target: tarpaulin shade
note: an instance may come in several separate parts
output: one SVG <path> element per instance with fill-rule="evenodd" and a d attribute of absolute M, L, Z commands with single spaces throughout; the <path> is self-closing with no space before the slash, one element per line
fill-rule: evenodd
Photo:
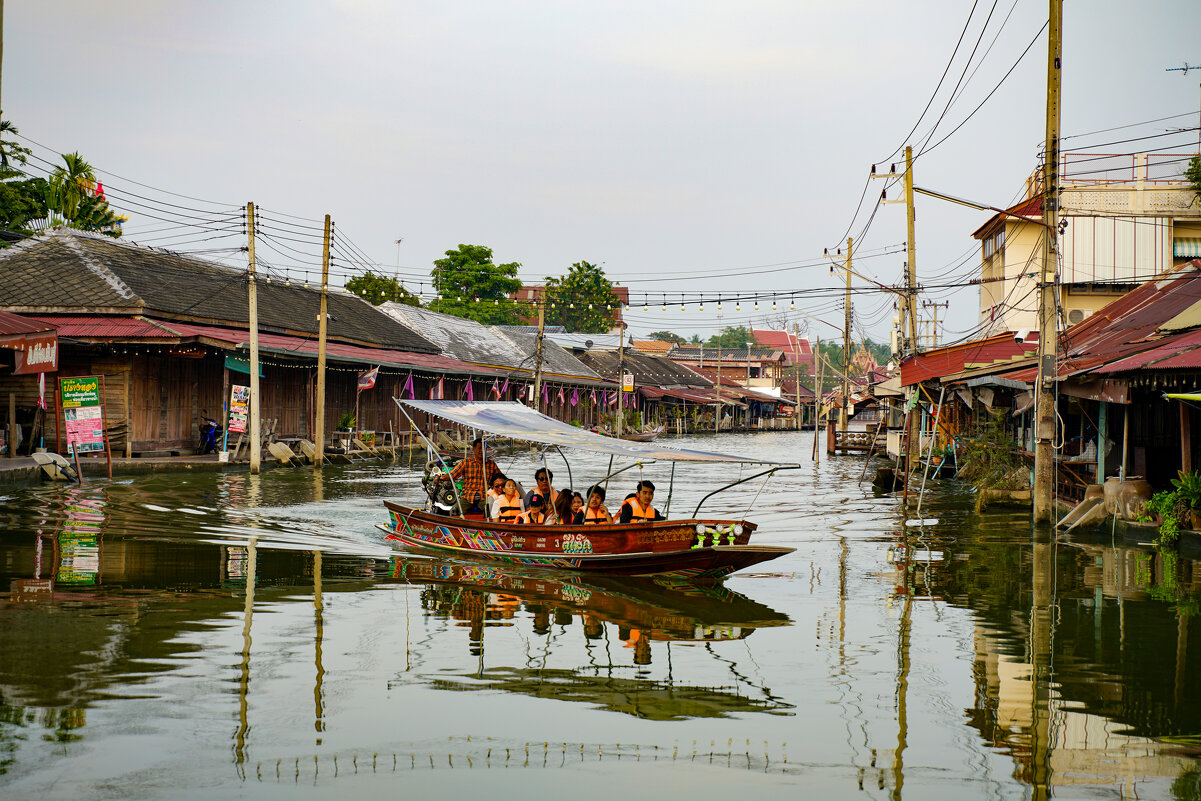
<path fill-rule="evenodd" d="M 775 461 L 759 458 L 625 441 L 591 432 L 547 416 L 517 402 L 485 401 L 470 402 L 447 400 L 408 400 L 393 398 L 398 403 L 467 427 L 514 439 L 574 448 L 636 459 L 693 462 L 782 464 Z"/>

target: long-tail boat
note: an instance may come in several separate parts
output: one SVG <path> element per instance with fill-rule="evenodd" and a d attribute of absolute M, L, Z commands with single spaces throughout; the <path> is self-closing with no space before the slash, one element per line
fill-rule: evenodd
<path fill-rule="evenodd" d="M 468 514 L 438 514 L 384 501 L 389 514 L 388 526 L 380 526 L 389 538 L 421 551 L 456 558 L 490 561 L 522 566 L 586 572 L 596 574 L 643 576 L 658 575 L 690 579 L 718 579 L 743 568 L 791 553 L 793 548 L 748 544 L 757 524 L 746 520 L 697 517 L 701 504 L 688 519 L 605 525 L 564 525 L 544 526 L 503 523 Z M 718 491 L 791 467 L 759 458 L 636 443 L 592 433 L 549 417 L 519 403 L 396 399 L 401 409 L 408 417 L 406 406 L 476 430 L 504 437 L 640 459 L 700 463 L 770 463 L 773 467 L 722 487 L 706 496 L 701 503 Z"/>

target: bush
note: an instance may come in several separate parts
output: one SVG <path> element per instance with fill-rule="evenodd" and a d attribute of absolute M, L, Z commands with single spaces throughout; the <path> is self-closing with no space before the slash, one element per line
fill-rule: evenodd
<path fill-rule="evenodd" d="M 1005 410 L 996 410 L 980 436 L 966 441 L 960 460 L 958 477 L 973 484 L 978 489 L 1003 489 L 1014 490 L 1025 489 L 1030 486 L 1029 471 L 1020 453 L 1020 449 L 1005 429 Z"/>

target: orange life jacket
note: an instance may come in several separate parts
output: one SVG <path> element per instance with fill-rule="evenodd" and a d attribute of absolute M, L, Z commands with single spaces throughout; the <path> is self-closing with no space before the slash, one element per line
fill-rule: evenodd
<path fill-rule="evenodd" d="M 505 505 L 508 496 L 500 496 L 500 502 L 498 518 L 499 522 L 514 523 L 519 522 L 523 512 L 522 504 L 519 495 L 515 500 L 516 505 Z"/>
<path fill-rule="evenodd" d="M 590 507 L 585 507 L 584 514 L 583 524 L 605 524 L 609 522 L 604 511 L 600 508 L 594 510 Z"/>
<path fill-rule="evenodd" d="M 653 507 L 643 507 L 639 502 L 638 498 L 634 497 L 626 500 L 622 506 L 630 506 L 632 513 L 631 522 L 653 522 L 656 518 L 656 513 Z"/>
<path fill-rule="evenodd" d="M 526 523 L 536 525 L 542 525 L 545 521 L 545 515 L 540 511 L 531 509 L 523 515 L 524 520 L 519 521 Z"/>

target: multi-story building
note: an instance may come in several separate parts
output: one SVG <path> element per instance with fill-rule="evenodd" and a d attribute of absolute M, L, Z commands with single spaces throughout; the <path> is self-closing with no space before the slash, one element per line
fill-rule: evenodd
<path fill-rule="evenodd" d="M 1062 155 L 1061 173 L 1059 258 L 1061 326 L 1075 324 L 1140 283 L 1201 254 L 1201 200 L 1181 174 L 1192 154 L 1110 154 L 1066 153 Z M 980 311 L 983 336 L 1037 327 L 1038 281 L 1044 238 L 1041 173 L 1037 171 L 1027 182 L 1025 198 L 1004 213 L 997 213 L 972 234 L 981 242 Z"/>

